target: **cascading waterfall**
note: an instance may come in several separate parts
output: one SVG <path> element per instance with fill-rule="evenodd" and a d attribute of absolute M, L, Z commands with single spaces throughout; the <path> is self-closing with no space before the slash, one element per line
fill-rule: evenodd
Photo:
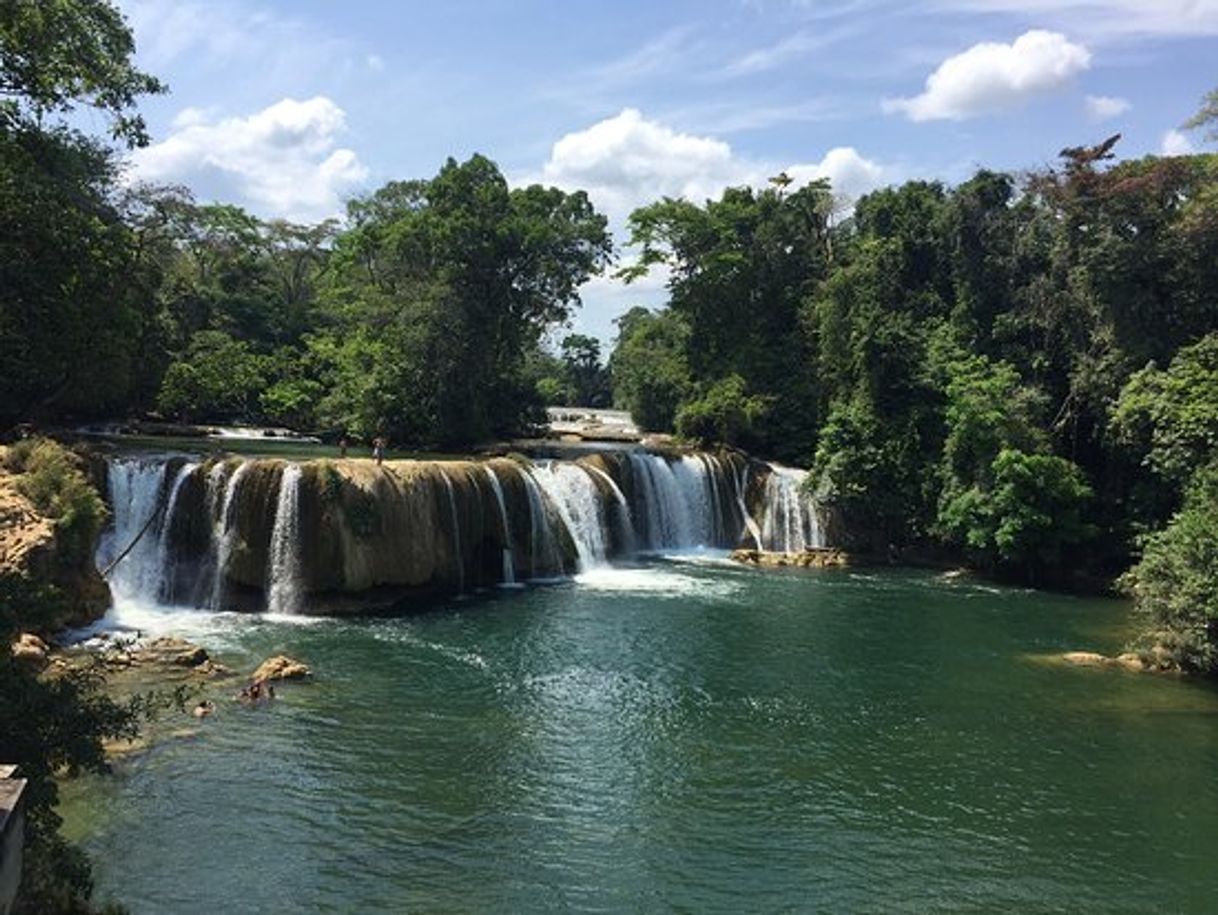
<path fill-rule="evenodd" d="M 275 518 L 271 536 L 269 560 L 269 579 L 267 589 L 267 609 L 271 612 L 281 614 L 293 613 L 299 609 L 303 595 L 300 550 L 299 506 L 302 472 L 299 464 L 289 463 L 284 466 L 280 479 Z"/>
<path fill-rule="evenodd" d="M 551 514 L 547 509 L 546 498 L 531 469 L 522 474 L 530 506 L 530 578 L 536 579 L 540 558 L 542 569 L 562 569 L 562 563 L 558 545 L 553 532 Z"/>
<path fill-rule="evenodd" d="M 735 485 L 735 501 L 744 520 L 746 529 L 754 541 L 757 550 L 763 549 L 762 531 L 750 514 L 748 510 L 744 495 L 747 490 L 748 480 L 750 469 L 747 463 L 740 468 L 739 474 L 732 478 Z"/>
<path fill-rule="evenodd" d="M 808 476 L 806 471 L 773 464 L 766 483 L 765 506 L 760 538 L 764 549 L 787 552 L 797 552 L 824 545 L 815 508 L 810 498 L 803 494 L 802 485 Z"/>
<path fill-rule="evenodd" d="M 159 570 L 158 601 L 163 603 L 169 601 L 174 591 L 173 573 L 174 565 L 170 547 L 170 536 L 177 510 L 181 491 L 186 482 L 200 466 L 198 463 L 188 462 L 182 466 L 174 480 L 167 500 L 158 543 L 158 564 Z"/>
<path fill-rule="evenodd" d="M 131 547 L 109 574 L 117 600 L 143 606 L 175 604 L 221 609 L 262 605 L 276 614 L 301 612 L 315 587 L 317 594 L 353 595 L 376 590 L 382 595 L 474 587 L 496 581 L 512 586 L 520 578 L 538 579 L 564 570 L 573 546 L 582 571 L 634 552 L 736 547 L 742 540 L 761 549 L 793 552 L 824 545 L 814 499 L 803 491 L 806 471 L 708 454 L 670 456 L 632 450 L 581 461 L 541 461 L 520 468 L 521 491 L 490 464 L 463 463 L 402 474 L 393 486 L 373 494 L 362 477 L 324 477 L 339 489 L 313 489 L 300 463 L 232 459 L 204 464 L 179 458 L 121 457 L 110 460 L 108 485 L 114 520 L 98 551 L 101 569 Z M 501 571 L 468 565 L 470 510 L 478 511 L 480 536 L 494 533 L 496 511 L 503 549 Z M 516 541 L 511 513 L 526 510 L 530 518 Z M 325 567 L 306 570 L 303 558 L 316 555 Z M 401 505 L 379 506 L 368 498 L 404 500 Z M 388 525 L 376 519 L 405 518 L 408 511 L 415 520 Z M 528 561 L 516 556 L 527 538 Z M 403 573 L 397 556 L 414 564 Z M 428 538 L 442 538 L 431 555 Z M 302 517 L 319 528 L 302 530 Z"/>
<path fill-rule="evenodd" d="M 158 598 L 162 571 L 160 533 L 165 526 L 164 520 L 145 531 L 145 527 L 161 508 L 160 499 L 168 462 L 136 459 L 119 459 L 110 463 L 108 470 L 108 485 L 113 525 L 99 552 L 100 566 L 106 566 L 134 543 L 133 547 L 111 572 L 110 581 L 115 594 L 122 599 L 143 603 L 155 603 Z"/>
<path fill-rule="evenodd" d="M 623 550 L 628 553 L 634 552 L 636 539 L 632 517 L 627 499 L 615 480 L 608 474 L 595 466 L 587 465 L 580 465 L 588 472 L 594 474 L 606 483 L 613 495 Z"/>
<path fill-rule="evenodd" d="M 575 545 L 581 570 L 586 570 L 604 562 L 607 557 L 607 542 L 603 513 L 603 504 L 597 487 L 587 469 L 577 464 L 551 462 L 535 465 L 532 469 L 532 474 L 537 483 L 550 499 Z"/>
<path fill-rule="evenodd" d="M 501 519 L 504 545 L 503 550 L 503 584 L 512 585 L 516 583 L 515 579 L 511 533 L 505 499 L 500 482 L 492 466 L 486 465 L 485 469 L 489 478 L 498 506 Z"/>
<path fill-rule="evenodd" d="M 458 589 L 461 594 L 465 589 L 465 574 L 459 515 L 453 483 L 448 474 L 441 467 L 440 475 L 446 489 L 451 518 L 451 531 L 453 555 L 458 579 Z"/>
<path fill-rule="evenodd" d="M 225 483 L 219 519 L 212 539 L 215 545 L 216 559 L 210 598 L 208 606 L 214 610 L 220 609 L 224 598 L 224 589 L 227 570 L 232 552 L 240 533 L 236 524 L 235 497 L 241 480 L 251 466 L 253 462 L 243 462 L 237 466 Z"/>

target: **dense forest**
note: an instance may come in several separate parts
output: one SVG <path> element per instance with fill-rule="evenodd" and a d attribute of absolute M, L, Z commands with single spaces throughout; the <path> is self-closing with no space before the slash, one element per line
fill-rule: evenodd
<path fill-rule="evenodd" d="M 642 426 L 704 444 L 726 444 L 812 468 L 815 491 L 846 541 L 878 550 L 929 549 L 965 556 L 989 571 L 1047 585 L 1113 579 L 1146 553 L 1124 580 L 1183 638 L 1189 663 L 1209 667 L 1218 632 L 1180 629 L 1181 602 L 1214 609 L 1213 593 L 1183 598 L 1189 568 L 1214 561 L 1184 528 L 1213 514 L 1218 415 L 1218 155 L 1117 160 L 1119 137 L 1063 151 L 1056 168 L 1019 175 L 982 171 L 956 188 L 918 180 L 867 195 L 847 213 L 824 181 L 798 187 L 781 174 L 764 189 L 732 188 L 710 202 L 663 199 L 633 213 L 626 280 L 662 265 L 670 272 L 668 307 L 625 313 L 607 366 L 595 338 L 564 333 L 584 282 L 611 265 L 608 225 L 582 192 L 511 185 L 490 159 L 448 160 L 431 179 L 395 181 L 348 202 L 345 217 L 312 226 L 262 220 L 230 204 L 197 201 L 182 187 L 133 185 L 123 180 L 123 149 L 148 141 L 136 100 L 166 88 L 132 66 L 133 39 L 119 12 L 103 0 L 5 5 L 0 31 L 4 51 L 0 85 L 0 426 L 146 415 L 181 421 L 245 420 L 422 446 L 457 447 L 527 429 L 548 402 L 629 408 Z M 109 114 L 113 136 L 103 141 L 72 127 L 71 112 L 82 105 Z M 1213 126 L 1218 106 L 1211 96 L 1191 127 Z"/>

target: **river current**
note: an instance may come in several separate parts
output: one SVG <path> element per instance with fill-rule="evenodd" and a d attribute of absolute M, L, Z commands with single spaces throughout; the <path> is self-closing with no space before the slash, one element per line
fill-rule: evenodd
<path fill-rule="evenodd" d="M 1000 588 L 923 572 L 891 570 L 756 571 L 705 553 L 599 568 L 559 584 L 484 591 L 406 618 L 319 619 L 118 606 L 112 622 L 196 638 L 238 671 L 281 651 L 310 663 L 315 681 L 284 686 L 276 703 L 251 710 L 223 700 L 217 715 L 119 765 L 115 777 L 69 783 L 64 806 L 68 828 L 95 857 L 99 898 L 122 900 L 134 913 L 293 912 L 997 910 L 1207 911 L 1218 888 L 1218 695 L 1208 687 L 1171 678 L 1062 667 L 1049 656 L 1076 648 L 1116 651 L 1126 636 L 1126 604 Z"/>

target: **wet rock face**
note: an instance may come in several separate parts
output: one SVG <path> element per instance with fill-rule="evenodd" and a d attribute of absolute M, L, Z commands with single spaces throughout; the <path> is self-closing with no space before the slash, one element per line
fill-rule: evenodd
<path fill-rule="evenodd" d="M 331 613 L 399 610 L 416 599 L 534 578 L 552 578 L 635 551 L 760 545 L 760 525 L 802 531 L 792 517 L 811 518 L 793 481 L 784 491 L 780 524 L 771 524 L 773 468 L 734 452 L 664 454 L 619 451 L 581 456 L 578 460 L 536 464 L 520 456 L 487 460 L 421 461 L 318 460 L 297 464 L 275 459 L 184 461 L 124 457 L 114 504 L 127 507 L 121 524 L 133 529 L 159 504 L 164 517 L 127 569 L 137 599 L 225 609 L 306 613 L 315 606 Z M 799 472 L 783 467 L 780 479 L 791 482 Z M 116 542 L 133 534 L 116 523 Z M 798 549 L 813 540 L 801 535 Z"/>

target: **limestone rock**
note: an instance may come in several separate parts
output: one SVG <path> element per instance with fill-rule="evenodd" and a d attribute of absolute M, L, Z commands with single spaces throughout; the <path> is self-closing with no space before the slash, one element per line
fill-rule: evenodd
<path fill-rule="evenodd" d="M 272 680 L 301 679 L 311 677 L 312 673 L 309 667 L 301 662 L 284 655 L 279 655 L 267 659 L 257 669 L 251 678 L 256 681 Z"/>
<path fill-rule="evenodd" d="M 11 654 L 15 659 L 42 667 L 48 663 L 49 646 L 38 636 L 30 633 L 22 633 L 11 646 Z"/>
<path fill-rule="evenodd" d="M 1107 666 L 1109 659 L 1105 656 L 1098 653 L 1092 652 L 1075 651 L 1066 653 L 1062 655 L 1062 660 L 1072 665 L 1098 667 Z"/>
<path fill-rule="evenodd" d="M 811 548 L 798 552 L 776 552 L 751 549 L 739 549 L 732 552 L 729 557 L 736 562 L 770 568 L 789 567 L 816 568 L 830 568 L 843 567 L 849 564 L 849 558 L 844 552 L 831 548 Z"/>

